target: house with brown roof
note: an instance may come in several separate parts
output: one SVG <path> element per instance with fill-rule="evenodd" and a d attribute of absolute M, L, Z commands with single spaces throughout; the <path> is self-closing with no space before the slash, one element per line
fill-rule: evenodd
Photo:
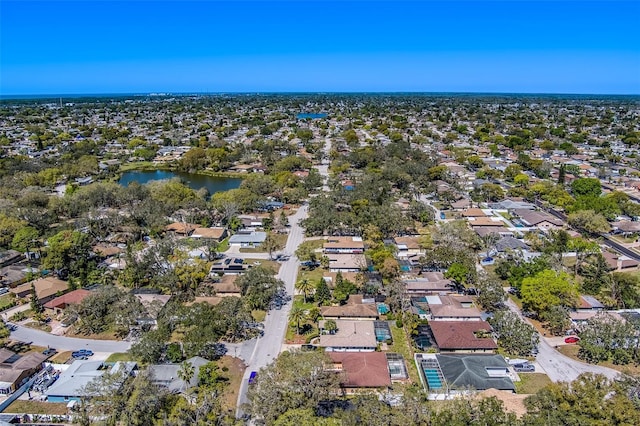
<path fill-rule="evenodd" d="M 515 209 L 511 212 L 519 217 L 525 226 L 536 227 L 542 230 L 553 229 L 564 226 L 564 222 L 552 215 L 544 211 L 535 211 L 523 209 Z"/>
<path fill-rule="evenodd" d="M 452 288 L 452 284 L 451 280 L 444 278 L 443 272 L 424 272 L 418 277 L 402 280 L 405 285 L 405 293 L 410 296 L 422 296 L 434 294 L 446 294 L 451 292 Z"/>
<path fill-rule="evenodd" d="M 610 270 L 617 270 L 617 271 L 633 269 L 637 268 L 640 263 L 636 260 L 624 255 L 616 253 L 612 253 L 608 251 L 604 250 L 602 254 L 606 261 L 608 265 Z"/>
<path fill-rule="evenodd" d="M 371 303 L 363 303 L 363 299 L 362 295 L 350 295 L 346 304 L 339 306 L 326 306 L 320 307 L 320 311 L 324 319 L 332 319 L 336 320 L 340 319 L 359 320 L 376 320 L 379 316 L 377 307 L 373 300 Z"/>
<path fill-rule="evenodd" d="M 486 217 L 487 215 L 481 209 L 477 208 L 468 208 L 462 212 L 462 216 L 465 217 L 475 217 L 473 218 L 482 217 Z"/>
<path fill-rule="evenodd" d="M 19 355 L 10 350 L 5 348 L 0 348 L 0 394 L 8 395 L 12 393 L 32 376 L 42 369 L 43 363 L 49 356 L 36 352 L 32 352 L 25 355 Z"/>
<path fill-rule="evenodd" d="M 351 236 L 353 237 L 329 237 L 323 245 L 324 254 L 360 254 L 364 252 L 364 243 L 361 237 Z"/>
<path fill-rule="evenodd" d="M 421 246 L 419 242 L 421 236 L 405 236 L 393 238 L 397 248 L 396 256 L 401 257 L 412 257 L 424 255 L 426 252 Z"/>
<path fill-rule="evenodd" d="M 52 276 L 48 277 L 42 278 L 23 284 L 9 290 L 19 298 L 24 298 L 31 295 L 31 285 L 34 285 L 37 298 L 41 303 L 45 303 L 51 300 L 60 294 L 68 290 L 68 283 Z"/>
<path fill-rule="evenodd" d="M 329 272 L 358 272 L 365 269 L 367 265 L 367 262 L 364 254 L 329 254 Z"/>
<path fill-rule="evenodd" d="M 237 274 L 226 274 L 221 277 L 215 282 L 211 282 L 206 285 L 211 288 L 215 291 L 216 296 L 221 297 L 241 297 L 241 290 L 239 286 L 235 283 L 238 276 Z"/>
<path fill-rule="evenodd" d="M 175 222 L 165 226 L 165 231 L 173 234 L 177 236 L 188 236 L 192 234 L 199 226 L 199 225 L 187 223 L 179 222 Z"/>
<path fill-rule="evenodd" d="M 78 304 L 80 303 L 92 293 L 88 290 L 84 289 L 77 289 L 72 291 L 61 296 L 55 298 L 44 304 L 44 308 L 50 312 L 55 315 L 62 313 L 68 306 Z"/>
<path fill-rule="evenodd" d="M 198 227 L 194 229 L 191 235 L 191 238 L 206 239 L 218 242 L 222 241 L 228 234 L 226 228 L 220 227 L 212 227 L 208 228 L 202 227 Z"/>
<path fill-rule="evenodd" d="M 487 227 L 504 228 L 504 221 L 497 217 L 468 217 L 468 222 L 473 228 L 480 227 Z"/>
<path fill-rule="evenodd" d="M 342 352 L 373 352 L 377 347 L 377 343 L 373 321 L 343 320 L 335 320 L 338 329 L 334 333 L 330 333 L 325 329 L 326 320 L 322 320 L 318 322 L 321 333 L 319 340 L 319 346 L 324 348 L 329 352 L 335 351 Z"/>
<path fill-rule="evenodd" d="M 431 321 L 481 321 L 481 312 L 478 308 L 474 306 L 473 301 L 469 296 L 453 295 L 440 296 L 436 295 L 432 296 L 428 296 L 427 300 L 430 312 L 428 319 Z"/>
<path fill-rule="evenodd" d="M 491 335 L 491 326 L 485 321 L 432 321 L 429 325 L 436 344 L 441 352 L 494 352 L 498 347 Z"/>
<path fill-rule="evenodd" d="M 342 374 L 341 387 L 345 394 L 353 394 L 362 391 L 376 389 L 383 390 L 391 387 L 391 379 L 387 359 L 385 354 L 381 352 L 329 352 L 328 355 L 333 363 L 326 369 Z"/>

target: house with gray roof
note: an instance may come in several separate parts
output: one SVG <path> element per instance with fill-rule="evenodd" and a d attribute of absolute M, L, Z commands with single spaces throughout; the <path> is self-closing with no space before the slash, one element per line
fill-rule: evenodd
<path fill-rule="evenodd" d="M 186 361 L 194 367 L 194 375 L 188 383 L 181 379 L 179 373 L 181 369 L 181 364 L 166 364 L 152 365 L 148 367 L 151 377 L 153 383 L 166 388 L 173 393 L 183 392 L 188 389 L 197 386 L 200 367 L 210 362 L 206 359 L 198 356 L 194 356 Z"/>
<path fill-rule="evenodd" d="M 44 394 L 49 402 L 60 402 L 79 401 L 84 397 L 89 397 L 93 395 L 87 393 L 86 386 L 94 380 L 99 378 L 106 373 L 112 374 L 122 374 L 122 383 L 137 367 L 136 362 L 117 362 L 111 366 L 101 361 L 96 361 L 76 360 L 64 370 L 54 384 L 47 389 Z"/>
<path fill-rule="evenodd" d="M 515 386 L 511 378 L 507 362 L 502 355 L 492 354 L 415 354 L 415 361 L 419 371 L 421 380 L 429 395 L 429 399 L 448 399 L 457 395 L 471 391 L 480 391 L 490 389 L 495 389 L 515 393 Z"/>
<path fill-rule="evenodd" d="M 238 246 L 244 248 L 254 247 L 258 247 L 265 241 L 266 237 L 266 232 L 259 231 L 243 232 L 241 231 L 234 235 L 229 238 L 229 244 L 232 246 Z"/>

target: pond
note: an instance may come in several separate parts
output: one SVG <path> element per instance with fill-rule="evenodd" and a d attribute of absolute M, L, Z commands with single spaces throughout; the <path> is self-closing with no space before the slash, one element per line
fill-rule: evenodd
<path fill-rule="evenodd" d="M 132 182 L 137 182 L 140 184 L 145 184 L 151 181 L 171 179 L 177 177 L 181 179 L 184 183 L 194 190 L 198 190 L 204 187 L 208 190 L 209 194 L 213 194 L 219 192 L 237 188 L 241 185 L 242 179 L 238 178 L 211 176 L 183 172 L 156 170 L 154 171 L 130 171 L 123 173 L 118 183 L 123 186 L 127 186 Z"/>
<path fill-rule="evenodd" d="M 317 119 L 326 118 L 328 114 L 324 113 L 298 113 L 296 116 L 297 119 Z"/>

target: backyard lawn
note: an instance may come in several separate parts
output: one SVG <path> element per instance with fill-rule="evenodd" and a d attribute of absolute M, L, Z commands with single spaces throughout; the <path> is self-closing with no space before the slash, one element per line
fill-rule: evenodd
<path fill-rule="evenodd" d="M 399 328 L 391 321 L 389 326 L 390 326 L 393 342 L 389 347 L 389 352 L 393 352 L 401 354 L 404 358 L 411 381 L 418 384 L 421 383 L 419 378 L 417 369 L 413 357 L 413 351 L 407 335 L 403 328 Z"/>
<path fill-rule="evenodd" d="M 66 415 L 68 411 L 66 403 L 53 403 L 29 400 L 22 400 L 18 399 L 11 404 L 5 410 L 5 412 L 10 413 L 46 414 L 61 415 Z"/>
<path fill-rule="evenodd" d="M 547 385 L 552 383 L 548 376 L 543 373 L 519 373 L 520 381 L 518 382 L 514 382 L 516 387 L 516 392 L 519 394 L 533 394 L 535 393 Z"/>

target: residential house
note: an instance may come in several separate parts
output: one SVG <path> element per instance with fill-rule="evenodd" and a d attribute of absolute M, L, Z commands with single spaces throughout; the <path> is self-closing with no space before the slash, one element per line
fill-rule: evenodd
<path fill-rule="evenodd" d="M 241 289 L 235 282 L 238 275 L 236 274 L 225 274 L 216 281 L 207 283 L 207 286 L 215 292 L 216 296 L 223 297 L 241 297 Z"/>
<path fill-rule="evenodd" d="M 424 272 L 418 277 L 410 278 L 403 280 L 405 287 L 405 293 L 410 296 L 421 296 L 435 294 L 447 294 L 451 292 L 452 288 L 452 282 L 448 279 L 444 278 L 443 272 Z"/>
<path fill-rule="evenodd" d="M 24 255 L 16 250 L 0 250 L 0 267 L 2 267 L 10 265 L 24 259 Z"/>
<path fill-rule="evenodd" d="M 619 271 L 624 270 L 628 270 L 637 268 L 640 263 L 636 260 L 624 255 L 603 250 L 602 254 L 606 261 L 610 269 Z"/>
<path fill-rule="evenodd" d="M 190 380 L 187 382 L 181 379 L 179 373 L 182 367 L 181 364 L 168 364 L 150 365 L 148 369 L 150 373 L 152 383 L 167 389 L 172 393 L 178 393 L 183 392 L 198 385 L 198 376 L 200 368 L 204 365 L 210 363 L 207 359 L 197 356 L 185 360 L 194 367 L 194 373 Z"/>
<path fill-rule="evenodd" d="M 329 352 L 333 351 L 342 352 L 373 352 L 377 347 L 377 343 L 373 321 L 335 320 L 338 329 L 330 335 L 325 329 L 326 320 L 321 320 L 319 323 L 321 334 L 319 338 L 319 346 L 324 348 Z"/>
<path fill-rule="evenodd" d="M 367 262 L 364 254 L 328 254 L 329 260 L 329 272 L 358 272 L 365 269 L 367 265 Z"/>
<path fill-rule="evenodd" d="M 55 298 L 49 301 L 44 304 L 44 308 L 49 312 L 54 315 L 62 313 L 67 307 L 71 305 L 75 305 L 80 303 L 92 293 L 88 290 L 84 289 L 77 289 L 72 291 L 61 296 Z"/>
<path fill-rule="evenodd" d="M 192 238 L 204 239 L 211 240 L 216 242 L 220 242 L 227 237 L 227 232 L 226 228 L 218 227 L 205 228 L 203 227 L 199 227 L 194 229 L 191 235 Z"/>
<path fill-rule="evenodd" d="M 601 302 L 594 297 L 589 295 L 580 295 L 576 309 L 578 311 L 604 311 L 605 307 Z"/>
<path fill-rule="evenodd" d="M 433 321 L 429 324 L 432 334 L 440 352 L 494 352 L 498 347 L 491 335 L 491 326 L 485 321 Z"/>
<path fill-rule="evenodd" d="M 410 258 L 417 257 L 421 256 L 425 254 L 425 250 L 421 246 L 419 242 L 420 238 L 419 236 L 406 236 L 402 237 L 398 237 L 394 238 L 394 242 L 397 248 L 397 256 L 400 258 Z"/>
<path fill-rule="evenodd" d="M 429 399 L 448 399 L 472 389 L 478 391 L 493 389 L 515 392 L 515 386 L 510 376 L 508 365 L 502 355 L 488 354 L 416 354 L 415 359 L 423 384 L 429 394 Z"/>
<path fill-rule="evenodd" d="M 179 222 L 175 222 L 165 226 L 165 231 L 174 235 L 179 236 L 190 236 L 199 225 L 187 223 Z"/>
<path fill-rule="evenodd" d="M 482 316 L 480 310 L 474 306 L 472 298 L 468 296 L 456 295 L 452 295 L 442 296 L 434 295 L 427 298 L 430 314 L 428 319 L 431 321 L 480 321 Z"/>
<path fill-rule="evenodd" d="M 43 363 L 48 357 L 48 356 L 38 352 L 33 352 L 23 355 L 19 355 L 8 349 L 4 348 L 0 348 L 0 394 L 7 395 L 12 393 L 31 377 L 42 369 Z"/>
<path fill-rule="evenodd" d="M 229 239 L 229 244 L 232 246 L 237 246 L 243 248 L 248 248 L 259 247 L 265 240 L 267 235 L 266 232 L 258 231 L 251 231 L 247 232 L 241 231 L 236 234 L 232 235 Z"/>
<path fill-rule="evenodd" d="M 563 221 L 544 211 L 535 211 L 524 209 L 516 209 L 511 212 L 518 216 L 525 226 L 532 227 L 536 227 L 542 230 L 553 229 L 561 227 L 565 224 Z"/>
<path fill-rule="evenodd" d="M 320 307 L 320 312 L 325 320 L 331 319 L 368 320 L 376 320 L 379 316 L 375 300 L 371 299 L 368 304 L 363 301 L 362 295 L 350 295 L 345 305 L 335 306 L 326 306 Z"/>
<path fill-rule="evenodd" d="M 384 390 L 391 387 L 391 378 L 387 358 L 383 352 L 329 352 L 328 354 L 332 362 L 328 369 L 340 373 L 342 378 L 341 383 L 341 387 L 346 394 L 352 394 L 362 391 L 377 389 Z"/>
<path fill-rule="evenodd" d="M 35 289 L 36 295 L 39 301 L 44 304 L 52 299 L 68 290 L 68 282 L 59 279 L 51 276 L 50 277 L 42 278 L 23 284 L 9 290 L 19 298 L 25 298 L 31 296 L 32 284 Z"/>
<path fill-rule="evenodd" d="M 109 374 L 118 375 L 122 372 L 122 381 L 119 385 L 121 386 L 127 376 L 131 375 L 137 367 L 136 362 L 117 362 L 111 366 L 107 365 L 102 361 L 76 360 L 64 370 L 56 381 L 44 393 L 48 402 L 59 402 L 80 401 L 82 398 L 91 397 L 86 391 L 86 385 L 92 381 L 108 372 Z"/>
<path fill-rule="evenodd" d="M 359 254 L 364 253 L 364 243 L 361 237 L 353 237 L 328 237 L 327 241 L 323 245 L 324 254 Z"/>

